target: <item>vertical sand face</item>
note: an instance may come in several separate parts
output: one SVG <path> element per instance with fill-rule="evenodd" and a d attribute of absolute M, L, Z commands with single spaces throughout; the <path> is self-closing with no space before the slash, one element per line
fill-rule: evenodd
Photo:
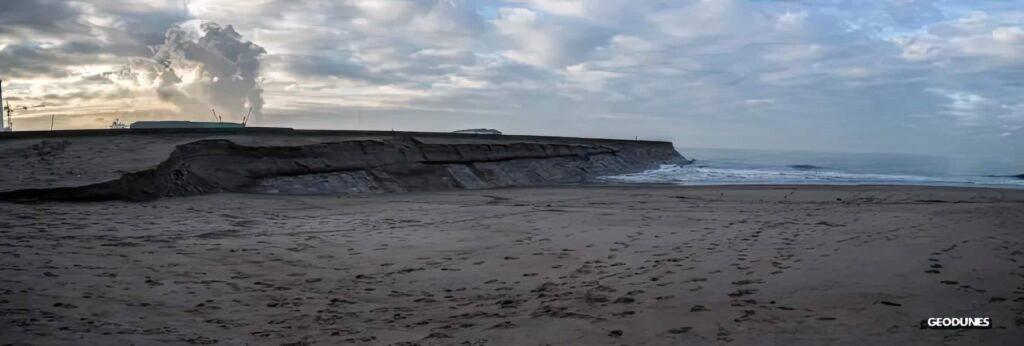
<path fill-rule="evenodd" d="M 49 344 L 257 343 L 472 344 L 906 344 L 965 343 L 1021 344 L 1024 319 L 1024 237 L 1024 196 L 1021 191 L 914 187 L 565 187 L 368 195 L 343 197 L 224 194 L 163 199 L 146 202 L 4 204 L 0 220 L 0 250 L 5 258 L 0 296 L 0 332 L 5 342 Z M 920 330 L 920 320 L 942 316 L 991 316 L 992 330 Z"/>
<path fill-rule="evenodd" d="M 548 185 L 586 182 L 599 176 L 642 171 L 664 164 L 685 164 L 690 163 L 672 148 L 671 143 L 539 137 L 479 137 L 436 134 L 420 139 L 410 134 L 394 134 L 387 137 L 372 139 L 306 138 L 305 142 L 289 143 L 279 138 L 257 144 L 238 144 L 260 140 L 261 135 L 250 137 L 206 138 L 178 144 L 168 139 L 152 147 L 158 149 L 173 146 L 173 150 L 158 162 L 151 156 L 138 158 L 153 165 L 142 169 L 122 170 L 118 178 L 81 184 L 82 179 L 75 179 L 76 183 L 40 188 L 24 188 L 35 184 L 39 166 L 48 168 L 40 174 L 55 182 L 65 172 L 79 172 L 94 179 L 107 176 L 108 166 L 81 159 L 81 147 L 100 149 L 106 144 L 81 140 L 42 140 L 23 151 L 19 165 L 3 169 L 8 177 L 0 185 L 9 189 L 0 193 L 0 200 L 28 201 L 33 200 L 140 200 L 221 192 L 243 192 L 305 194 L 334 194 L 354 192 L 396 192 Z M 103 155 L 92 154 L 100 162 L 111 160 Z M 68 154 L 69 148 L 78 149 L 79 155 Z M 108 136 L 114 144 L 118 136 Z M 19 143 L 6 143 L 9 148 Z M 133 135 L 145 139 L 152 136 Z"/>

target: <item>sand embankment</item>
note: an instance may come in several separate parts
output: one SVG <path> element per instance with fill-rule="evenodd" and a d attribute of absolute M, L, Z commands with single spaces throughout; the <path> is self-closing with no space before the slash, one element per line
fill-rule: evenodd
<path fill-rule="evenodd" d="M 225 130 L 112 130 L 19 134 L 0 138 L 0 160 L 11 163 L 0 168 L 0 199 L 15 200 L 55 199 L 60 200 L 137 200 L 218 192 L 309 193 L 334 194 L 354 192 L 395 192 L 547 185 L 585 182 L 598 176 L 640 171 L 664 164 L 688 162 L 667 142 L 528 136 L 473 135 L 441 133 L 326 131 L 248 128 Z"/>

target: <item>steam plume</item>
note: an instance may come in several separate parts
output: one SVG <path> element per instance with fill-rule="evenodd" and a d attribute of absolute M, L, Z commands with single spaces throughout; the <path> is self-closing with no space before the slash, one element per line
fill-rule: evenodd
<path fill-rule="evenodd" d="M 149 60 L 135 60 L 121 72 L 121 76 L 143 86 L 148 86 L 155 90 L 157 98 L 176 106 L 182 114 L 192 117 L 204 117 L 209 115 L 211 107 L 224 116 L 241 119 L 251 106 L 253 123 L 259 121 L 263 107 L 262 90 L 259 77 L 260 57 L 267 52 L 261 47 L 244 39 L 229 25 L 223 27 L 213 22 L 193 20 L 174 25 L 167 31 L 163 45 L 152 47 L 154 54 Z"/>

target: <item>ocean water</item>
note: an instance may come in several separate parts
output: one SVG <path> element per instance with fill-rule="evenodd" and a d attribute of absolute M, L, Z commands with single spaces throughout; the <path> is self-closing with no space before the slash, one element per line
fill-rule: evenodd
<path fill-rule="evenodd" d="M 686 166 L 665 165 L 658 169 L 632 174 L 603 177 L 604 181 L 626 183 L 652 183 L 688 185 L 759 184 L 819 184 L 870 185 L 885 184 L 908 185 L 996 187 L 1024 189 L 1024 180 L 1012 176 L 1024 173 L 1024 159 L 991 157 L 945 157 L 921 155 L 901 154 L 829 153 L 784 151 L 687 148 L 676 148 L 681 154 L 697 162 Z"/>

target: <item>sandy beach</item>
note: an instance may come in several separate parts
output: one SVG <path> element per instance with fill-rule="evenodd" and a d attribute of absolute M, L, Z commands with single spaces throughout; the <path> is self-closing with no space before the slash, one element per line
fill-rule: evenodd
<path fill-rule="evenodd" d="M 767 344 L 920 344 L 953 343 L 1021 344 L 1024 335 L 1024 191 L 900 186 L 570 186 L 354 196 L 288 196 L 225 194 L 162 199 L 148 202 L 2 204 L 0 219 L 0 333 L 3 343 L 60 344 L 342 344 Z M 992 317 L 993 330 L 921 330 L 922 319 L 945 316 Z"/>

